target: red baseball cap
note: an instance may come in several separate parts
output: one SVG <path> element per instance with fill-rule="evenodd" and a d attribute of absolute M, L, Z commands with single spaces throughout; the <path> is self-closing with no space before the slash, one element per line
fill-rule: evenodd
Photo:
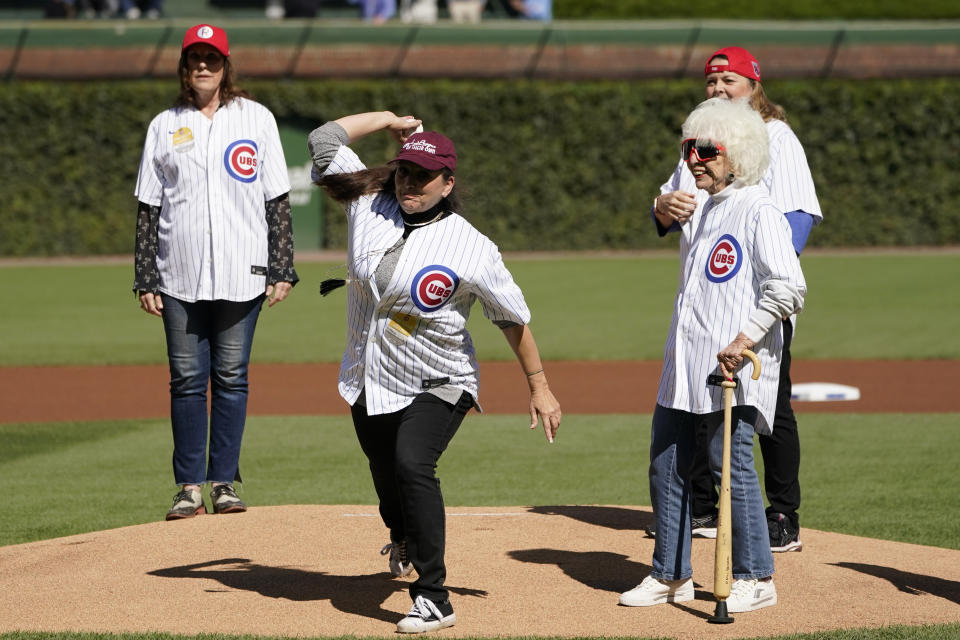
<path fill-rule="evenodd" d="M 189 28 L 185 33 L 182 46 L 182 51 L 195 44 L 203 43 L 211 45 L 226 57 L 230 56 L 229 44 L 226 32 L 221 28 L 206 24 L 200 24 Z"/>
<path fill-rule="evenodd" d="M 731 71 L 747 78 L 755 80 L 759 82 L 761 78 L 760 66 L 757 60 L 746 50 L 740 47 L 733 46 L 720 49 L 708 57 L 705 67 L 705 76 L 715 72 Z M 719 56 L 726 57 L 728 62 L 724 65 L 710 64 L 711 60 Z"/>
<path fill-rule="evenodd" d="M 450 139 L 436 132 L 430 131 L 412 134 L 403 145 L 399 153 L 391 162 L 403 160 L 411 162 L 429 170 L 437 170 L 446 168 L 455 173 L 457 162 L 457 156 L 454 144 Z"/>

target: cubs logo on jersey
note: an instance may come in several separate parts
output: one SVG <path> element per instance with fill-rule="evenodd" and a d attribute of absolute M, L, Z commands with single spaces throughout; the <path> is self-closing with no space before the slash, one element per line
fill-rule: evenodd
<path fill-rule="evenodd" d="M 420 270 L 413 279 L 410 290 L 411 297 L 415 305 L 422 311 L 429 312 L 438 309 L 448 302 L 459 285 L 459 278 L 455 272 L 443 265 L 430 265 Z"/>
<path fill-rule="evenodd" d="M 712 282 L 717 283 L 726 282 L 735 276 L 741 267 L 744 259 L 741 247 L 735 237 L 729 234 L 725 234 L 719 238 L 710 251 L 705 268 L 706 277 Z"/>
<path fill-rule="evenodd" d="M 223 160 L 227 173 L 236 180 L 247 183 L 253 182 L 257 177 L 258 166 L 257 145 L 253 140 L 237 140 L 229 145 L 225 151 Z"/>

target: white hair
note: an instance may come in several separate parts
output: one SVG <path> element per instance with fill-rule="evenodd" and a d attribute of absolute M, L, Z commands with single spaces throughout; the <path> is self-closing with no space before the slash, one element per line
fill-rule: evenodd
<path fill-rule="evenodd" d="M 711 141 L 724 147 L 736 178 L 748 185 L 757 184 L 769 165 L 769 139 L 765 123 L 759 113 L 752 109 L 745 99 L 732 100 L 716 97 L 701 102 L 687 118 L 682 127 L 682 140 L 694 138 L 700 141 Z"/>

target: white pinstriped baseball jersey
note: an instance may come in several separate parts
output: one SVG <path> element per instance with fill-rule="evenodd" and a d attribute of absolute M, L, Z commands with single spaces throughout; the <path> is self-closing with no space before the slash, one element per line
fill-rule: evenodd
<path fill-rule="evenodd" d="M 347 343 L 340 370 L 339 392 L 352 406 L 364 389 L 367 412 L 371 415 L 389 413 L 403 409 L 425 390 L 424 382 L 443 380 L 478 397 L 478 363 L 466 324 L 473 303 L 479 299 L 485 316 L 491 320 L 527 325 L 531 316 L 522 293 L 504 264 L 497 246 L 456 213 L 413 231 L 406 239 L 391 279 L 384 291 L 379 291 L 374 276 L 383 255 L 403 236 L 404 226 L 401 209 L 392 194 L 383 193 L 359 198 L 348 205 L 348 266 Z M 350 148 L 342 146 L 324 173 L 348 173 L 366 168 Z"/>
<path fill-rule="evenodd" d="M 818 225 L 823 219 L 811 174 L 802 145 L 790 127 L 780 120 L 773 119 L 765 122 L 769 139 L 770 165 L 759 183 L 767 189 L 773 202 L 782 213 L 794 211 L 803 211 L 815 217 Z M 694 217 L 701 211 L 708 194 L 697 189 L 694 179 L 685 161 L 681 159 L 671 178 L 660 187 L 661 194 L 679 190 L 696 194 L 697 206 Z"/>
<path fill-rule="evenodd" d="M 751 380 L 752 366 L 747 360 L 738 375 L 741 384 L 735 392 L 736 404 L 755 406 L 763 416 L 756 428 L 763 434 L 772 431 L 783 339 L 780 317 L 800 311 L 806 285 L 791 239 L 789 224 L 760 185 L 746 187 L 731 186 L 706 201 L 700 217 L 684 226 L 680 248 L 681 267 L 679 287 L 665 350 L 657 402 L 662 406 L 700 414 L 722 410 L 722 395 L 720 387 L 706 385 L 707 375 L 720 372 L 716 355 L 742 331 L 749 335 L 756 332 L 747 329 L 758 308 L 772 310 L 772 326 L 753 348 L 761 363 L 761 378 L 757 381 Z M 773 289 L 787 294 L 770 296 Z"/>
<path fill-rule="evenodd" d="M 265 202 L 289 192 L 290 187 L 286 164 L 275 119 L 267 108 L 251 100 L 236 98 L 216 112 L 212 120 L 193 108 L 172 108 L 157 115 L 151 123 L 146 138 L 135 193 L 139 201 L 161 207 L 157 260 L 162 292 L 188 302 L 203 300 L 247 301 L 265 292 L 268 260 L 268 228 L 265 216 Z"/>

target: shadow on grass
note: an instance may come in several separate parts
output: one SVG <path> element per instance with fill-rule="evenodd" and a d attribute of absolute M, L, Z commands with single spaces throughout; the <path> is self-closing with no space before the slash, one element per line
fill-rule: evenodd
<path fill-rule="evenodd" d="M 652 512 L 644 511 L 619 507 L 601 506 L 567 505 L 546 506 L 532 506 L 529 511 L 533 513 L 548 515 L 562 515 L 589 524 L 617 530 L 635 530 L 642 531 L 653 525 L 654 519 Z"/>
<path fill-rule="evenodd" d="M 231 589 L 255 592 L 270 598 L 281 598 L 296 601 L 329 600 L 334 607 L 343 612 L 396 624 L 403 617 L 402 613 L 385 610 L 381 604 L 395 592 L 406 591 L 410 583 L 393 579 L 388 572 L 363 575 L 335 575 L 286 567 L 274 567 L 257 564 L 243 558 L 225 558 L 201 563 L 172 567 L 150 571 L 148 575 L 169 578 L 212 579 Z M 458 587 L 446 587 L 450 591 L 459 595 L 482 597 L 487 595 L 487 591 Z"/>
<path fill-rule="evenodd" d="M 913 595 L 922 595 L 927 594 L 943 598 L 956 604 L 960 604 L 960 582 L 945 579 L 932 576 L 907 572 L 889 567 L 859 563 L 845 562 L 831 563 L 830 565 L 852 570 L 886 580 L 902 592 Z"/>

